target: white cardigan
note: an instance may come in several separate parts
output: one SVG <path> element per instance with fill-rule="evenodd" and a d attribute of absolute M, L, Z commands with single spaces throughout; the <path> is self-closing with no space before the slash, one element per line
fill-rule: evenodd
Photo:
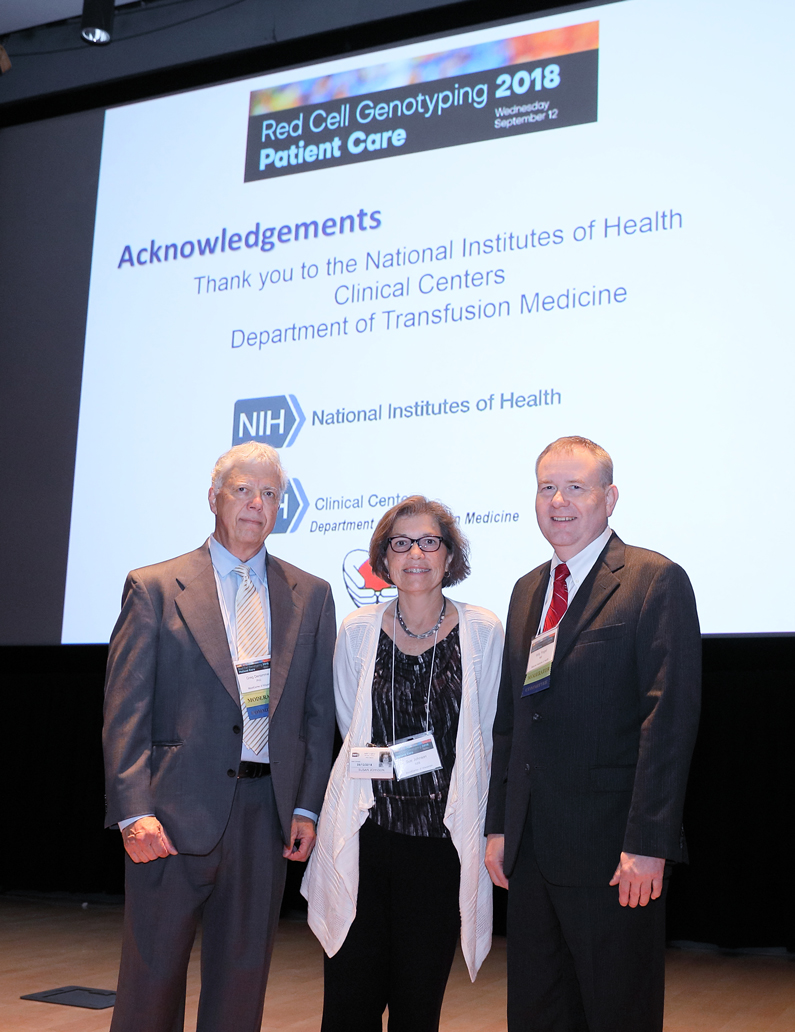
<path fill-rule="evenodd" d="M 318 824 L 317 840 L 300 890 L 308 901 L 308 923 L 330 957 L 341 948 L 355 915 L 358 890 L 359 843 L 358 832 L 374 802 L 371 779 L 349 779 L 348 766 L 351 748 L 369 742 L 372 732 L 372 683 L 383 613 L 389 603 L 366 606 L 348 615 L 342 623 L 334 654 L 334 684 L 337 719 L 344 742 L 332 771 Z M 492 751 L 492 732 L 500 675 L 504 633 L 498 618 L 490 610 L 455 602 L 458 611 L 462 675 L 462 696 L 456 742 L 456 754 L 444 819 L 460 859 L 461 872 L 459 896 L 462 950 L 472 981 L 490 949 L 492 929 L 492 884 L 484 864 L 485 848 L 484 826 Z"/>

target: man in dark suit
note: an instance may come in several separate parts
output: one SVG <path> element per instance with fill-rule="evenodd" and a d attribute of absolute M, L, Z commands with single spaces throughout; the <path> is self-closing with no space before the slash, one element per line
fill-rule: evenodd
<path fill-rule="evenodd" d="M 494 752 L 487 818 L 487 866 L 495 884 L 508 889 L 508 1025 L 510 1032 L 662 1032 L 664 980 L 664 907 L 666 862 L 686 860 L 681 821 L 687 775 L 697 728 L 700 685 L 700 634 L 693 593 L 685 571 L 659 554 L 624 544 L 606 525 L 618 499 L 609 454 L 588 439 L 573 437 L 556 440 L 538 457 L 536 511 L 540 530 L 555 550 L 552 560 L 518 580 L 510 604 L 501 687 L 494 729 Z M 548 679 L 533 658 L 557 627 L 557 640 Z"/>
<path fill-rule="evenodd" d="M 330 770 L 334 720 L 331 662 L 335 635 L 334 607 L 329 584 L 269 555 L 263 543 L 274 527 L 287 479 L 275 450 L 251 441 L 219 458 L 208 495 L 216 530 L 203 546 L 178 558 L 131 572 L 125 585 L 122 611 L 111 638 L 106 688 L 104 737 L 108 825 L 120 824 L 127 854 L 125 925 L 113 1032 L 178 1032 L 183 1024 L 187 963 L 200 917 L 203 925 L 201 990 L 197 1032 L 259 1032 L 266 983 L 288 860 L 306 860 L 314 844 L 316 821 Z M 177 487 L 173 489 L 174 506 L 182 504 Z"/>

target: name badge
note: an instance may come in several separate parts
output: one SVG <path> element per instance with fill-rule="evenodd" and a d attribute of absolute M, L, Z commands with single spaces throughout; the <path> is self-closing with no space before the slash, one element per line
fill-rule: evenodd
<path fill-rule="evenodd" d="M 270 677 L 270 657 L 262 657 L 235 664 L 236 673 L 241 696 L 246 709 L 249 720 L 254 720 L 267 718 L 269 713 Z"/>
<path fill-rule="evenodd" d="M 521 697 L 525 698 L 542 691 L 550 687 L 551 670 L 555 652 L 559 625 L 536 636 L 532 641 L 528 661 Z"/>
<path fill-rule="evenodd" d="M 396 741 L 391 748 L 396 778 L 401 780 L 442 768 L 433 732 L 425 732 Z"/>
<path fill-rule="evenodd" d="M 354 779 L 372 779 L 393 780 L 393 764 L 391 752 L 387 746 L 361 746 L 352 748 L 349 763 L 349 776 Z"/>

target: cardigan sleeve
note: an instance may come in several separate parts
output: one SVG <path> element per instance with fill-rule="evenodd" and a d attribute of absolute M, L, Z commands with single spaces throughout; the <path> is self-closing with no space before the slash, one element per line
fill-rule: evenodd
<path fill-rule="evenodd" d="M 359 676 L 358 650 L 355 650 L 355 641 L 350 632 L 350 623 L 344 622 L 340 630 L 336 643 L 333 662 L 335 703 L 337 722 L 342 738 L 346 737 L 352 721 L 358 686 Z"/>

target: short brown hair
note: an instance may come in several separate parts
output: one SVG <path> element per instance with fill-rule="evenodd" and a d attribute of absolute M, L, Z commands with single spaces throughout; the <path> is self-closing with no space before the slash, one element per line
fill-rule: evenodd
<path fill-rule="evenodd" d="M 443 586 L 454 585 L 464 580 L 470 573 L 469 558 L 469 543 L 459 528 L 457 520 L 449 508 L 439 501 L 433 501 L 420 494 L 408 497 L 387 511 L 380 520 L 371 538 L 369 556 L 370 566 L 375 574 L 390 583 L 385 556 L 393 528 L 398 519 L 409 516 L 430 515 L 437 521 L 442 539 L 451 557 L 451 561 L 443 581 Z"/>
<path fill-rule="evenodd" d="M 559 438 L 548 445 L 539 455 L 535 465 L 536 476 L 537 477 L 539 464 L 546 455 L 554 451 L 572 452 L 577 448 L 581 448 L 591 453 L 599 465 L 601 486 L 607 488 L 613 484 L 613 465 L 611 457 L 602 447 L 589 439 L 578 436 L 568 436 Z"/>

